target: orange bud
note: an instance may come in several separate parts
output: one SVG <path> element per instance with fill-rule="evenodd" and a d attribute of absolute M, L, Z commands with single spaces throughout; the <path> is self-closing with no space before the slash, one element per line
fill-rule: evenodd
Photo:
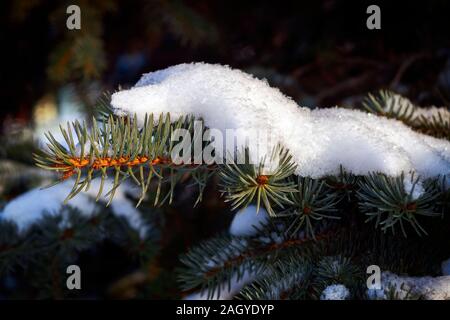
<path fill-rule="evenodd" d="M 261 175 L 257 177 L 256 180 L 259 185 L 264 185 L 268 183 L 269 179 L 269 177 L 265 175 Z"/>

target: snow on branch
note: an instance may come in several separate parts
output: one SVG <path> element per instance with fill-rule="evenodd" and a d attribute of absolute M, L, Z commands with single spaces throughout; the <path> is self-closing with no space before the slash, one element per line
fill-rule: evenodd
<path fill-rule="evenodd" d="M 73 181 L 68 180 L 51 188 L 42 189 L 38 188 L 31 190 L 21 195 L 9 202 L 0 214 L 0 220 L 10 221 L 15 223 L 21 233 L 25 232 L 33 225 L 39 222 L 45 214 L 53 216 L 64 215 L 66 212 L 62 210 L 64 206 L 64 200 L 73 187 Z M 123 217 L 128 223 L 130 227 L 137 231 L 142 238 L 145 238 L 149 228 L 145 223 L 140 214 L 131 201 L 126 196 L 124 186 L 120 186 L 116 191 L 116 195 L 114 200 L 111 204 L 112 213 L 118 217 Z M 95 199 L 97 192 L 99 181 L 95 180 L 92 183 L 92 188 L 76 197 L 70 202 L 67 206 L 77 209 L 81 215 L 88 217 L 92 217 L 99 213 Z M 106 180 L 106 188 L 112 188 L 112 181 Z M 63 222 L 68 218 L 67 216 L 63 216 Z"/>
<path fill-rule="evenodd" d="M 450 276 L 430 277 L 431 276 L 419 277 L 400 276 L 390 272 L 383 272 L 381 276 L 381 289 L 368 289 L 367 294 L 370 299 L 382 299 L 393 298 L 402 300 L 405 299 L 418 298 L 428 300 L 446 300 L 450 299 Z"/>
<path fill-rule="evenodd" d="M 297 165 L 295 174 L 316 178 L 338 174 L 341 164 L 345 170 L 358 175 L 365 175 L 370 172 L 379 172 L 392 176 L 398 176 L 403 172 L 414 172 L 423 178 L 449 174 L 450 168 L 450 142 L 415 132 L 399 121 L 356 110 L 334 108 L 313 110 L 302 107 L 277 89 L 270 87 L 266 81 L 259 80 L 246 73 L 226 66 L 200 63 L 178 65 L 144 75 L 133 88 L 113 94 L 111 104 L 117 114 L 137 114 L 138 120 L 143 121 L 146 114 L 154 113 L 156 120 L 160 114 L 170 113 L 172 122 L 183 116 L 190 115 L 203 119 L 206 126 L 224 132 L 228 129 L 239 129 L 237 148 L 244 147 L 238 143 L 249 137 L 255 138 L 250 143 L 266 150 L 273 150 L 278 143 L 288 149 Z M 253 137 L 252 132 L 265 130 L 272 139 L 268 139 L 264 134 Z"/>

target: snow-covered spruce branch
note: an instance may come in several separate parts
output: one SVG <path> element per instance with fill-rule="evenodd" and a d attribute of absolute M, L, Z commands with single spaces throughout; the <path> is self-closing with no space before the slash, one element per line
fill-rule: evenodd
<path fill-rule="evenodd" d="M 306 261 L 309 257 L 320 256 L 322 242 L 329 239 L 338 233 L 333 230 L 325 230 L 318 234 L 314 238 L 305 236 L 303 232 L 292 233 L 288 234 L 285 230 L 293 223 L 289 220 L 281 219 L 275 223 L 271 222 L 255 226 L 254 234 L 250 236 L 232 235 L 224 234 L 208 240 L 193 248 L 179 259 L 185 265 L 179 272 L 179 279 L 184 290 L 197 289 L 208 298 L 217 298 L 221 296 L 221 291 L 231 292 L 232 282 L 237 283 L 264 275 L 261 281 L 267 281 L 269 276 L 277 277 L 280 271 L 275 266 L 295 257 L 298 261 L 296 265 Z M 293 286 L 297 284 L 297 278 L 292 278 L 290 282 L 285 283 Z M 282 269 L 286 272 L 292 268 Z M 270 269 L 272 265 L 276 269 Z"/>
<path fill-rule="evenodd" d="M 54 278 L 55 273 L 62 275 L 66 274 L 66 267 L 78 260 L 80 253 L 95 249 L 103 244 L 105 240 L 116 245 L 137 259 L 143 261 L 148 261 L 155 255 L 157 250 L 156 239 L 157 235 L 156 231 L 147 232 L 145 238 L 136 230 L 127 223 L 126 218 L 116 218 L 111 210 L 105 210 L 101 213 L 88 216 L 82 210 L 69 206 L 61 208 L 58 212 L 46 212 L 25 230 L 19 229 L 20 225 L 16 224 L 14 220 L 1 219 L 0 223 L 0 277 L 13 276 L 20 272 L 25 272 L 30 278 L 42 297 L 62 298 L 70 293 L 55 292 L 54 288 L 65 292 L 65 277 Z"/>
<path fill-rule="evenodd" d="M 358 179 L 359 201 L 370 200 L 371 206 L 366 203 L 360 207 L 369 217 L 374 216 L 383 229 L 391 229 L 398 223 L 404 232 L 403 222 L 407 221 L 418 231 L 423 232 L 417 221 L 417 215 L 435 215 L 440 210 L 434 200 L 441 195 L 424 185 L 428 178 L 439 184 L 438 179 L 445 178 L 450 170 L 450 143 L 414 131 L 400 122 L 358 111 L 337 108 L 312 110 L 300 107 L 293 101 L 266 83 L 240 71 L 217 65 L 196 63 L 179 65 L 144 75 L 133 89 L 113 93 L 109 108 L 115 113 L 98 126 L 89 129 L 77 122 L 61 130 L 66 142 L 59 142 L 49 133 L 48 149 L 36 156 L 37 164 L 46 169 L 62 172 L 64 178 L 76 175 L 76 181 L 67 199 L 89 188 L 91 180 L 98 176 L 101 180 L 98 197 L 102 194 L 103 182 L 111 173 L 114 183 L 108 194 L 110 203 L 118 186 L 128 178 L 141 187 L 140 203 L 147 194 L 153 197 L 155 204 L 170 203 L 174 195 L 175 185 L 179 183 L 196 183 L 199 187 L 199 201 L 209 177 L 218 171 L 226 199 L 232 202 L 233 208 L 245 207 L 251 203 L 263 204 L 271 216 L 291 214 L 299 216 L 299 224 L 309 226 L 312 219 L 325 217 L 320 211 L 331 204 L 332 192 L 323 202 L 317 201 L 315 193 L 317 186 L 305 188 L 298 177 L 309 177 L 313 179 L 326 179 L 327 184 L 344 171 Z M 223 150 L 215 149 L 216 154 L 225 155 L 243 152 L 252 162 L 241 164 L 197 164 L 176 162 L 172 157 L 174 145 L 170 135 L 178 128 L 194 134 L 195 120 L 199 120 L 203 125 L 201 137 L 209 128 L 224 132 L 228 129 L 238 130 L 237 143 Z M 267 168 L 265 161 L 248 149 L 252 145 L 279 156 L 274 168 Z M 269 130 L 272 140 L 262 135 L 247 143 L 252 130 Z M 314 198 L 316 208 L 304 204 Z M 338 186 L 334 191 L 338 195 L 342 190 Z M 407 111 L 404 119 L 411 119 Z M 347 193 L 356 191 L 345 189 Z M 394 183 L 391 177 L 397 177 Z"/>
<path fill-rule="evenodd" d="M 251 284 L 247 285 L 240 291 L 238 298 L 254 300 L 261 300 L 274 299 L 278 300 L 293 299 L 307 299 L 312 297 L 318 299 L 337 299 L 336 294 L 333 296 L 325 290 L 330 291 L 330 286 L 339 286 L 351 288 L 353 292 L 357 292 L 358 283 L 361 279 L 362 272 L 346 258 L 339 256 L 327 256 L 318 259 L 310 258 L 304 259 L 300 257 L 289 255 L 273 263 L 273 265 L 269 266 L 264 274 Z M 345 295 L 340 299 L 348 299 L 353 298 L 347 288 Z"/>
<path fill-rule="evenodd" d="M 357 196 L 359 200 L 360 211 L 365 213 L 368 217 L 366 221 L 375 220 L 376 226 L 380 226 L 383 231 L 390 230 L 395 231 L 395 226 L 399 225 L 402 233 L 406 236 L 406 232 L 404 223 L 408 222 L 418 234 L 428 234 L 416 219 L 420 216 L 440 216 L 441 214 L 437 209 L 436 203 L 445 195 L 440 184 L 445 182 L 438 179 L 430 179 L 424 182 L 423 185 L 418 185 L 419 179 L 411 176 L 411 185 L 409 194 L 406 194 L 404 190 L 405 178 L 403 174 L 399 177 L 392 178 L 382 174 L 370 174 L 360 182 L 360 187 L 357 192 Z"/>
<path fill-rule="evenodd" d="M 316 240 L 310 237 L 303 231 L 294 234 L 286 232 L 292 222 L 293 217 L 270 219 L 264 210 L 255 216 L 256 207 L 253 205 L 237 213 L 230 227 L 229 234 L 216 237 L 206 241 L 192 248 L 181 260 L 185 266 L 179 270 L 181 285 L 190 294 L 185 298 L 192 299 L 210 298 L 219 299 L 364 299 L 370 298 L 385 299 L 414 298 L 415 294 L 411 296 L 399 295 L 386 289 L 390 284 L 375 292 L 368 291 L 366 285 L 366 269 L 368 265 L 377 264 L 384 270 L 393 270 L 400 274 L 415 272 L 423 266 L 433 270 L 433 261 L 441 261 L 434 251 L 423 247 L 424 239 L 416 238 L 405 239 L 401 236 L 375 232 L 355 216 L 351 216 L 353 221 L 331 220 L 327 223 L 322 224 L 320 229 L 316 229 Z M 449 279 L 442 277 L 427 286 L 428 293 L 439 289 L 440 299 L 446 296 L 442 288 Z M 449 248 L 444 245 L 442 252 L 447 256 Z M 447 234 L 448 222 L 441 231 Z M 421 298 L 439 297 L 437 295 L 428 295 Z M 436 238 L 430 244 L 436 243 Z M 433 283 L 438 285 L 435 289 Z"/>
<path fill-rule="evenodd" d="M 435 137 L 450 140 L 450 111 L 445 107 L 436 107 L 422 108 L 415 105 L 408 99 L 390 91 L 382 90 L 375 94 L 369 94 L 363 103 L 364 108 L 369 112 L 391 118 L 399 120 L 418 131 Z"/>
<path fill-rule="evenodd" d="M 160 116 L 154 120 L 152 114 L 144 119 L 142 128 L 138 128 L 136 118 L 118 117 L 114 119 L 111 115 L 99 128 L 95 121 L 92 130 L 88 132 L 87 125 L 78 123 L 68 124 L 66 129 L 61 126 L 61 132 L 65 140 L 66 147 L 55 139 L 52 134 L 48 133 L 48 150 L 43 150 L 41 154 L 34 156 L 38 166 L 44 169 L 62 172 L 62 181 L 75 175 L 76 179 L 74 186 L 67 198 L 67 201 L 82 191 L 87 191 L 93 178 L 100 176 L 101 182 L 96 199 L 98 200 L 103 193 L 104 181 L 108 176 L 108 172 L 113 172 L 113 186 L 108 193 L 109 199 L 108 206 L 114 197 L 116 189 L 125 179 L 129 178 L 141 187 L 141 197 L 138 204 L 142 201 L 154 180 L 158 180 L 154 202 L 155 205 L 172 201 L 173 189 L 176 183 L 180 182 L 186 174 L 192 171 L 192 177 L 202 190 L 210 173 L 209 165 L 174 164 L 170 156 L 174 145 L 170 138 L 173 131 L 177 129 L 193 130 L 193 117 L 181 118 L 175 122 L 171 122 L 170 114 Z M 170 181 L 170 190 L 162 198 L 161 193 L 162 183 Z"/>
<path fill-rule="evenodd" d="M 344 298 L 365 298 L 364 262 L 355 256 L 355 252 L 363 252 L 367 256 L 369 250 L 373 250 L 373 235 L 365 232 L 356 232 L 346 224 L 337 224 L 333 221 L 328 225 L 324 225 L 317 231 L 315 240 L 303 231 L 294 234 L 285 232 L 292 223 L 292 217 L 270 219 L 264 210 L 257 216 L 259 220 L 253 219 L 256 207 L 251 206 L 236 215 L 230 228 L 230 234 L 219 236 L 206 241 L 191 249 L 181 260 L 185 266 L 179 270 L 181 286 L 189 292 L 196 289 L 197 293 L 188 295 L 188 299 L 209 298 L 230 299 L 234 297 L 244 299 L 320 299 L 323 291 L 330 286 L 345 286 L 347 294 Z M 336 298 L 337 293 L 330 288 L 323 297 L 327 299 Z M 378 256 L 378 263 L 384 266 L 386 261 Z M 387 250 L 381 247 L 377 249 Z"/>
<path fill-rule="evenodd" d="M 252 283 L 245 286 L 241 289 L 238 297 L 243 299 L 252 300 L 283 300 L 287 298 L 292 299 L 305 299 L 307 296 L 306 292 L 309 286 L 309 277 L 311 273 L 311 270 L 308 263 L 299 258 L 299 259 L 289 257 L 282 260 L 278 260 L 268 267 L 264 275 Z"/>
<path fill-rule="evenodd" d="M 394 300 L 416 300 L 420 299 L 431 300 L 450 300 L 450 275 L 435 277 L 428 276 L 422 277 L 416 277 L 400 276 L 390 272 L 383 272 L 381 278 L 381 289 L 368 289 L 367 294 L 370 299 L 377 300 L 383 300 L 387 299 Z"/>
<path fill-rule="evenodd" d="M 181 259 L 184 265 L 179 277 L 184 290 L 200 290 L 200 296 L 211 298 L 236 296 L 248 299 L 275 298 L 279 299 L 306 298 L 364 298 L 363 281 L 358 282 L 361 271 L 342 249 L 350 244 L 342 234 L 356 230 L 342 228 L 339 233 L 330 233 L 330 226 L 344 227 L 334 223 L 344 218 L 350 202 L 358 202 L 359 210 L 384 231 L 399 228 L 406 236 L 405 221 L 419 233 L 426 232 L 419 222 L 420 216 L 438 216 L 445 205 L 446 190 L 445 177 L 448 173 L 448 143 L 416 133 L 395 121 L 371 116 L 358 111 L 326 110 L 311 111 L 297 107 L 298 112 L 289 107 L 293 103 L 267 85 L 238 72 L 215 66 L 197 65 L 170 69 L 145 77 L 152 84 L 123 92 L 131 107 L 117 107 L 123 97 L 118 93 L 113 97 L 111 106 L 103 110 L 116 112 L 97 127 L 96 122 L 91 130 L 77 123 L 62 131 L 66 142 L 60 143 L 49 134 L 48 150 L 37 158 L 40 167 L 61 172 L 64 178 L 76 176 L 76 182 L 69 194 L 69 199 L 89 187 L 93 178 L 100 177 L 99 199 L 105 179 L 111 174 L 114 178 L 108 202 L 115 197 L 118 186 L 126 180 L 134 182 L 141 187 L 141 200 L 150 195 L 155 205 L 169 204 L 175 195 L 175 184 L 196 183 L 199 188 L 198 202 L 211 174 L 218 173 L 222 190 L 235 210 L 255 203 L 256 212 L 262 205 L 271 216 L 285 219 L 283 228 L 265 227 L 258 230 L 253 238 L 226 235 L 212 239 L 192 249 Z M 277 164 L 270 174 L 266 173 L 265 163 L 197 164 L 175 162 L 172 156 L 174 145 L 169 136 L 177 129 L 184 129 L 193 134 L 196 119 L 204 125 L 201 135 L 209 128 L 227 129 L 228 125 L 235 129 L 263 126 L 276 132 L 276 143 L 267 143 L 266 148 L 279 156 Z M 215 82 L 222 90 L 195 88 L 199 84 L 205 86 L 200 75 L 207 78 L 211 71 L 224 71 L 225 81 L 219 77 Z M 242 93 L 227 79 L 236 77 L 249 91 Z M 373 252 L 374 248 L 357 240 L 358 252 Z M 282 105 L 286 106 L 288 121 L 281 119 Z M 300 132 L 293 129 L 291 121 L 299 124 Z M 242 122 L 238 115 L 249 118 L 249 123 Z M 260 88 L 266 103 L 256 93 Z M 242 149 L 245 145 L 236 145 L 232 151 Z M 246 157 L 251 158 L 250 150 L 244 149 Z M 217 109 L 228 111 L 223 114 L 217 114 Z M 267 111 L 275 104 L 275 113 Z M 263 145 L 266 141 L 256 141 L 256 145 Z M 328 246 L 339 244 L 333 251 Z M 166 86 L 166 92 L 157 91 Z M 183 84 L 193 91 L 184 90 Z"/>
<path fill-rule="evenodd" d="M 15 198 L 6 205 L 0 213 L 0 276 L 14 275 L 22 269 L 33 278 L 33 272 L 37 272 L 36 278 L 32 280 L 41 293 L 47 297 L 56 297 L 53 288 L 65 288 L 64 283 L 54 283 L 59 280 L 51 277 L 56 272 L 65 275 L 65 268 L 76 260 L 79 254 L 102 244 L 107 241 L 116 245 L 142 261 L 147 261 L 155 255 L 157 248 L 156 242 L 158 234 L 150 215 L 143 215 L 134 206 L 132 200 L 128 199 L 125 192 L 134 189 L 129 185 L 123 184 L 116 191 L 116 196 L 111 206 L 105 210 L 103 201 L 95 202 L 96 193 L 88 192 L 81 194 L 67 205 L 63 206 L 63 201 L 72 188 L 73 181 L 68 180 L 51 188 L 39 188 L 33 189 Z M 110 189 L 113 182 L 106 180 L 104 185 Z M 99 181 L 93 181 L 93 186 L 98 188 Z M 47 289 L 48 283 L 53 283 L 53 287 Z M 60 292 L 58 297 L 67 296 Z M 52 264 L 52 268 L 47 267 Z"/>

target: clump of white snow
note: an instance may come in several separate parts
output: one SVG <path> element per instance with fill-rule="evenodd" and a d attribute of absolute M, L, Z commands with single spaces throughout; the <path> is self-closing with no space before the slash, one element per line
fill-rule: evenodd
<path fill-rule="evenodd" d="M 428 276 L 424 277 L 416 277 L 400 276 L 387 271 L 388 272 L 382 272 L 381 277 L 381 289 L 368 289 L 367 292 L 369 299 L 388 299 L 390 290 L 394 290 L 397 299 L 406 299 L 409 297 L 419 297 L 428 300 L 446 300 L 450 299 L 450 276 L 432 277 Z"/>
<path fill-rule="evenodd" d="M 68 180 L 57 185 L 51 188 L 42 189 L 38 188 L 31 190 L 17 197 L 8 203 L 0 214 L 0 219 L 16 223 L 20 233 L 26 232 L 32 225 L 36 223 L 46 214 L 53 216 L 65 213 L 62 211 L 64 200 L 73 188 L 73 181 Z M 115 196 L 111 204 L 112 213 L 119 217 L 124 217 L 130 226 L 139 232 L 140 236 L 144 239 L 148 229 L 140 214 L 131 201 L 127 198 L 123 187 L 119 186 L 116 190 Z M 99 189 L 100 180 L 93 180 L 88 191 L 80 193 L 69 202 L 66 206 L 78 209 L 81 214 L 87 217 L 91 217 L 98 213 L 95 198 Z M 112 188 L 113 184 L 111 180 L 105 180 L 104 190 L 108 191 Z"/>
<path fill-rule="evenodd" d="M 320 300 L 345 300 L 349 298 L 350 294 L 349 290 L 343 285 L 341 284 L 336 284 L 328 286 L 324 289 L 320 297 Z"/>
<path fill-rule="evenodd" d="M 238 129 L 241 142 L 258 130 L 266 130 L 272 138 L 269 142 L 263 134 L 254 137 L 250 144 L 270 150 L 280 143 L 290 151 L 297 166 L 296 174 L 315 178 L 339 174 L 340 164 L 349 172 L 364 175 L 370 172 L 381 172 L 391 176 L 398 176 L 403 172 L 414 172 L 424 178 L 440 175 L 447 175 L 450 171 L 450 142 L 417 133 L 398 121 L 359 111 L 335 108 L 311 110 L 297 105 L 294 101 L 276 89 L 244 72 L 225 66 L 200 63 L 178 65 L 144 75 L 133 88 L 113 94 L 111 103 L 117 114 L 136 114 L 142 122 L 146 113 L 160 114 L 170 112 L 173 121 L 181 116 L 190 115 L 203 119 L 207 127 L 218 129 L 223 133 L 227 129 Z M 239 151 L 245 145 L 238 142 Z M 227 148 L 227 152 L 235 152 Z"/>
<path fill-rule="evenodd" d="M 418 180 L 411 174 L 406 174 L 403 180 L 403 184 L 404 188 L 406 194 L 411 194 L 411 200 L 417 200 L 420 196 L 424 194 L 425 190 L 422 181 Z"/>
<path fill-rule="evenodd" d="M 264 208 L 260 208 L 258 213 L 256 213 L 256 205 L 250 205 L 243 209 L 238 211 L 235 215 L 230 226 L 229 231 L 231 235 L 238 236 L 242 236 L 247 237 L 255 235 L 257 232 L 257 228 L 261 228 L 267 222 L 269 218 L 268 214 Z"/>

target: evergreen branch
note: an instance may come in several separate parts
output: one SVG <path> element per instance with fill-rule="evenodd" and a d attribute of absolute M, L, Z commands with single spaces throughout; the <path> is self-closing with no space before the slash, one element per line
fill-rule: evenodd
<path fill-rule="evenodd" d="M 5 221 L 1 221 L 0 224 L 0 275 L 4 275 L 13 272 L 17 266 L 23 267 L 31 262 L 29 261 L 34 259 L 30 252 L 34 246 L 35 237 L 29 237 L 24 240 L 20 239 L 18 229 L 15 224 Z"/>
<path fill-rule="evenodd" d="M 439 111 L 437 113 L 432 115 L 428 118 L 422 115 L 418 117 L 415 126 L 417 129 L 426 134 L 439 138 L 450 140 L 450 116 L 447 112 Z"/>
<path fill-rule="evenodd" d="M 264 160 L 257 166 L 248 163 L 242 164 L 224 164 L 220 169 L 219 174 L 221 178 L 221 183 L 222 191 L 226 196 L 226 200 L 232 203 L 232 209 L 246 207 L 255 200 L 258 213 L 262 202 L 268 213 L 272 216 L 277 216 L 273 206 L 283 209 L 286 204 L 294 204 L 290 198 L 290 192 L 296 192 L 293 182 L 287 178 L 294 174 L 296 166 L 292 161 L 292 157 L 284 148 L 278 147 L 272 152 L 271 162 L 279 156 L 277 167 L 270 175 L 265 174 Z M 246 159 L 248 151 L 245 151 Z"/>
<path fill-rule="evenodd" d="M 338 176 L 328 176 L 325 181 L 327 186 L 332 190 L 334 190 L 339 201 L 345 197 L 349 202 L 353 197 L 356 189 L 357 189 L 359 177 L 353 174 L 348 172 L 344 169 L 342 165 L 340 165 L 340 170 Z"/>
<path fill-rule="evenodd" d="M 415 107 L 409 100 L 398 95 L 390 91 L 386 90 L 381 90 L 375 94 L 369 94 L 363 102 L 363 106 L 368 112 L 396 119 L 401 121 L 408 125 L 413 123 L 414 119 Z"/>
<path fill-rule="evenodd" d="M 314 256 L 318 249 L 319 242 L 329 238 L 333 233 L 327 232 L 317 235 L 315 239 L 305 237 L 300 234 L 292 235 L 286 235 L 286 224 L 270 223 L 258 230 L 258 236 L 250 238 L 238 237 L 225 235 L 208 240 L 195 247 L 180 258 L 184 266 L 179 272 L 179 277 L 183 290 L 190 290 L 198 287 L 202 293 L 206 291 L 208 298 L 219 297 L 221 292 L 227 285 L 230 290 L 232 279 L 237 278 L 238 282 L 245 275 L 258 275 L 265 274 L 266 270 L 277 261 L 286 257 L 294 257 L 305 259 Z"/>
<path fill-rule="evenodd" d="M 151 185 L 155 180 L 157 185 L 156 189 L 155 205 L 161 205 L 166 201 L 170 203 L 173 197 L 174 187 L 185 173 L 190 173 L 200 168 L 206 170 L 207 166 L 187 164 L 175 164 L 171 158 L 173 143 L 170 138 L 173 130 L 180 129 L 193 130 L 193 117 L 182 118 L 172 123 L 168 113 L 164 118 L 162 114 L 156 122 L 152 115 L 146 117 L 142 127 L 138 128 L 136 118 L 118 117 L 109 116 L 100 129 L 94 120 L 92 131 L 88 132 L 86 124 L 81 124 L 77 121 L 67 125 L 67 129 L 60 127 L 61 132 L 65 140 L 66 147 L 56 140 L 51 133 L 47 134 L 48 141 L 48 150 L 35 155 L 35 160 L 38 167 L 63 173 L 61 181 L 76 175 L 74 187 L 68 196 L 66 202 L 80 192 L 89 188 L 91 180 L 96 177 L 100 177 L 101 181 L 97 199 L 102 195 L 104 182 L 110 172 L 114 177 L 114 183 L 112 188 L 108 193 L 109 198 L 108 205 L 112 201 L 116 189 L 124 180 L 131 178 L 141 189 L 140 205 Z M 205 179 L 211 175 L 198 175 L 193 180 L 198 183 L 200 192 L 204 189 Z M 171 186 L 166 195 L 162 195 L 163 184 Z M 79 147 L 75 145 L 74 134 L 79 142 Z"/>
<path fill-rule="evenodd" d="M 244 253 L 247 249 L 247 243 L 245 239 L 237 237 L 233 237 L 225 235 L 214 238 L 204 242 L 190 250 L 188 253 L 180 257 L 180 261 L 184 264 L 184 268 L 180 270 L 178 278 L 182 285 L 182 289 L 186 290 L 200 287 L 202 295 L 206 290 L 208 299 L 212 299 L 216 294 L 219 298 L 221 290 L 228 288 L 229 291 L 231 287 L 231 281 L 234 276 L 239 280 L 243 277 L 245 272 L 249 272 L 256 271 L 260 268 L 255 261 L 244 258 Z"/>
<path fill-rule="evenodd" d="M 349 288 L 354 292 L 358 291 L 358 287 L 362 285 L 364 278 L 364 274 L 360 268 L 353 264 L 351 259 L 340 255 L 336 256 L 326 256 L 319 260 L 317 262 L 314 267 L 314 278 L 312 286 L 316 292 L 316 296 L 319 297 L 321 292 L 328 286 L 335 284 L 342 284 Z"/>
<path fill-rule="evenodd" d="M 363 102 L 363 106 L 368 112 L 399 120 L 419 132 L 433 136 L 437 138 L 442 138 L 450 140 L 450 113 L 443 110 L 438 110 L 434 113 L 432 112 L 428 115 L 424 115 L 424 109 L 417 107 L 408 99 L 390 91 L 384 91 L 382 90 L 377 93 L 368 95 Z"/>
<path fill-rule="evenodd" d="M 314 238 L 314 223 L 323 219 L 339 219 L 339 217 L 331 214 L 337 211 L 336 206 L 339 200 L 337 198 L 336 193 L 326 186 L 325 182 L 320 180 L 315 180 L 308 177 L 298 177 L 296 185 L 298 192 L 291 193 L 291 198 L 293 205 L 277 214 L 277 216 L 296 216 L 290 227 L 287 230 L 288 234 L 290 232 L 297 233 L 305 225 L 307 235 Z"/>
<path fill-rule="evenodd" d="M 359 204 L 360 210 L 368 216 L 367 221 L 375 220 L 376 226 L 380 226 L 383 231 L 390 229 L 394 233 L 396 225 L 400 225 L 402 233 L 406 237 L 404 222 L 408 222 L 419 235 L 426 232 L 417 220 L 417 216 L 437 216 L 441 214 L 436 211 L 436 201 L 441 194 L 439 190 L 429 181 L 425 183 L 425 191 L 415 200 L 413 196 L 414 190 L 420 178 L 417 178 L 413 181 L 411 190 L 408 193 L 404 188 L 404 177 L 403 173 L 400 177 L 389 177 L 383 174 L 373 173 L 366 177 L 359 183 L 360 189 L 357 193 L 359 200 Z"/>
<path fill-rule="evenodd" d="M 147 261 L 154 256 L 157 247 L 155 243 L 158 235 L 153 229 L 143 239 L 138 231 L 132 228 L 129 224 L 112 214 L 108 209 L 99 214 L 88 216 L 71 206 L 63 207 L 58 215 L 46 213 L 28 229 L 20 232 L 15 224 L 4 221 L 0 221 L 0 277 L 10 273 L 15 274 L 21 269 L 30 274 L 37 272 L 38 277 L 32 281 L 42 292 L 50 282 L 49 263 L 55 256 L 64 266 L 77 259 L 79 253 L 93 248 L 106 239 L 111 240 L 124 249 L 128 251 L 141 260 Z"/>
<path fill-rule="evenodd" d="M 333 284 L 343 284 L 347 287 L 356 289 L 361 284 L 362 274 L 358 268 L 351 263 L 350 259 L 339 256 L 336 257 L 328 256 L 320 258 L 320 253 L 318 256 L 308 260 L 301 257 L 291 255 L 277 261 L 267 269 L 264 275 L 252 283 L 244 287 L 240 293 L 239 298 L 254 300 L 269 299 L 281 300 L 290 299 L 303 299 L 310 298 L 317 299 L 326 287 Z"/>
<path fill-rule="evenodd" d="M 111 99 L 111 93 L 107 91 L 106 91 L 98 98 L 94 108 L 95 112 L 95 116 L 97 120 L 102 122 L 107 120 L 110 116 L 115 116 L 114 113 L 113 109 L 110 103 Z"/>
<path fill-rule="evenodd" d="M 151 186 L 156 182 L 156 188 L 154 204 L 159 205 L 172 202 L 175 185 L 187 174 L 192 178 L 193 183 L 199 186 L 199 194 L 196 204 L 202 199 L 202 193 L 210 176 L 215 172 L 216 166 L 203 164 L 186 164 L 175 162 L 171 157 L 174 144 L 170 135 L 177 129 L 183 129 L 192 134 L 194 127 L 194 117 L 183 117 L 172 123 L 169 113 L 155 120 L 151 114 L 144 119 L 142 126 L 138 127 L 136 118 L 109 115 L 108 119 L 103 121 L 100 128 L 94 120 L 92 129 L 88 131 L 86 124 L 81 124 L 77 121 L 71 124 L 67 123 L 67 128 L 59 127 L 66 143 L 59 143 L 51 133 L 47 133 L 48 149 L 34 155 L 38 167 L 62 173 L 61 181 L 75 176 L 75 185 L 65 201 L 69 200 L 80 192 L 89 188 L 92 179 L 100 176 L 101 182 L 96 200 L 103 194 L 103 184 L 108 175 L 113 175 L 114 179 L 113 187 L 107 194 L 109 198 L 108 205 L 112 201 L 116 189 L 125 180 L 130 178 L 142 189 L 138 205 L 143 201 Z M 293 202 L 289 199 L 289 192 L 297 192 L 288 177 L 292 175 L 296 167 L 292 160 L 292 156 L 284 149 L 277 147 L 272 154 L 272 161 L 277 156 L 278 166 L 271 175 L 264 175 L 264 160 L 257 166 L 248 163 L 242 164 L 225 164 L 219 172 L 228 201 L 232 201 L 233 209 L 250 204 L 256 197 L 258 208 L 262 202 L 270 214 L 274 215 L 273 204 L 280 208 Z M 168 190 L 164 195 L 165 185 Z M 77 146 L 75 140 L 80 141 Z"/>
<path fill-rule="evenodd" d="M 289 256 L 285 259 L 276 261 L 273 265 L 269 265 L 264 275 L 255 281 L 241 289 L 238 298 L 248 300 L 273 300 L 296 299 L 303 299 L 306 297 L 309 284 L 309 279 L 311 272 L 311 264 L 300 257 Z"/>

